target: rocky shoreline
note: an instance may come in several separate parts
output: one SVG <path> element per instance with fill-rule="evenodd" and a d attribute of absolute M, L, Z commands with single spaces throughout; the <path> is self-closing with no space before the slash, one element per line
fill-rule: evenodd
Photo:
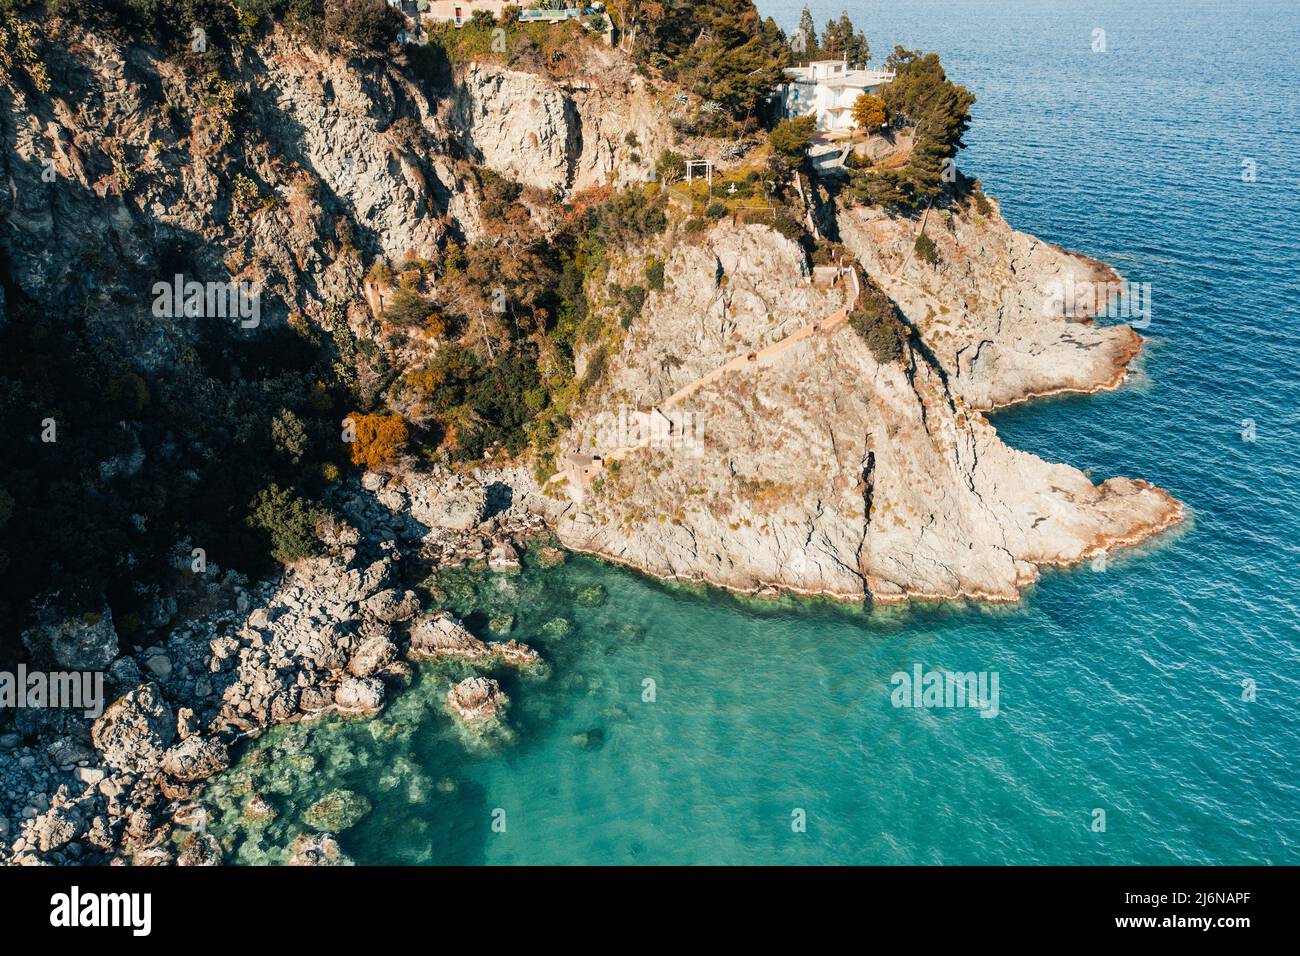
<path fill-rule="evenodd" d="M 527 670 L 545 668 L 540 655 L 519 641 L 481 641 L 446 611 L 424 612 L 411 584 L 435 570 L 468 566 L 510 571 L 519 568 L 522 549 L 547 533 L 538 514 L 496 497 L 508 487 L 489 474 L 482 480 L 447 473 L 367 477 L 338 495 L 335 504 L 347 520 L 321 529 L 327 554 L 291 565 L 280 581 L 253 584 L 210 567 L 209 601 L 218 608 L 175 628 L 161 644 L 120 652 L 110 616 L 99 619 L 91 635 L 63 620 L 36 628 L 24 635 L 35 661 L 53 667 L 106 666 L 109 704 L 93 722 L 75 711 L 17 710 L 13 731 L 0 735 L 0 864 L 208 865 L 222 862 L 223 848 L 206 830 L 207 812 L 200 799 L 205 781 L 230 766 L 237 743 L 276 725 L 329 715 L 372 716 L 408 684 L 419 661 L 456 659 L 474 666 L 498 665 Z M 508 702 L 494 679 L 470 677 L 458 684 L 452 708 L 474 731 L 497 732 Z M 332 834 L 304 832 L 291 848 L 294 863 L 341 862 Z M 543 550 L 549 561 L 563 561 L 562 552 Z"/>

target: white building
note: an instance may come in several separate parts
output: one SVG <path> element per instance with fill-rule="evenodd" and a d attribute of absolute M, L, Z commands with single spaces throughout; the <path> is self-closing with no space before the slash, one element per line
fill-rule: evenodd
<path fill-rule="evenodd" d="M 551 23 L 591 16 L 604 13 L 604 2 L 594 2 L 561 9 L 522 9 L 529 0 L 428 0 L 421 6 L 427 19 L 437 22 L 449 22 L 459 27 L 472 18 L 474 12 L 483 11 L 499 20 L 507 6 L 520 6 L 520 21 L 527 23 L 538 22 Z"/>
<path fill-rule="evenodd" d="M 892 71 L 861 69 L 850 69 L 844 60 L 822 60 L 786 70 L 788 81 L 782 89 L 782 114 L 786 119 L 815 114 L 817 130 L 829 131 L 853 129 L 854 123 L 851 110 L 855 101 L 863 93 L 878 94 L 880 87 L 895 78 Z"/>
<path fill-rule="evenodd" d="M 475 12 L 482 11 L 490 14 L 495 18 L 499 18 L 503 12 L 505 7 L 509 5 L 508 0 L 429 0 L 424 6 L 424 16 L 428 19 L 440 22 L 450 22 L 459 27 L 469 20 Z"/>

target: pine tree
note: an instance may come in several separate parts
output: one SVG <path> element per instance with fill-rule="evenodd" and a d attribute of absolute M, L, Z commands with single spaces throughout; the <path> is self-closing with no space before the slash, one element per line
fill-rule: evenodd
<path fill-rule="evenodd" d="M 818 40 L 814 20 L 808 6 L 805 4 L 800 19 L 798 29 L 792 40 L 792 47 L 801 59 L 813 60 L 818 58 Z"/>
<path fill-rule="evenodd" d="M 838 20 L 829 20 L 826 26 L 820 48 L 822 58 L 846 59 L 850 67 L 857 69 L 864 68 L 869 61 L 869 45 L 864 33 L 856 30 L 847 12 L 843 12 Z"/>

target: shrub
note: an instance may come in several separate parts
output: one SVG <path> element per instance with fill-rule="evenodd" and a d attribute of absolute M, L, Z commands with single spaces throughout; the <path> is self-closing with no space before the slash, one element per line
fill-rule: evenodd
<path fill-rule="evenodd" d="M 350 448 L 350 456 L 353 464 L 373 470 L 389 466 L 397 460 L 409 440 L 406 423 L 400 416 L 376 414 L 364 415 L 354 414 L 348 417 L 353 426 L 354 436 Z"/>
<path fill-rule="evenodd" d="M 706 210 L 705 215 L 716 220 L 723 218 L 727 213 L 727 207 L 721 202 L 715 201 L 710 203 Z"/>
<path fill-rule="evenodd" d="M 780 121 L 769 135 L 769 142 L 778 155 L 788 160 L 798 162 L 806 152 L 815 128 L 816 117 L 810 115 Z"/>
<path fill-rule="evenodd" d="M 860 296 L 849 316 L 849 325 L 863 339 L 878 363 L 887 364 L 898 361 L 903 357 L 906 328 L 896 305 L 875 282 L 868 278 L 863 282 Z"/>
<path fill-rule="evenodd" d="M 405 22 L 401 14 L 382 0 L 324 0 L 324 25 L 327 33 L 336 38 L 347 41 L 363 52 L 378 52 L 387 48 Z"/>
<path fill-rule="evenodd" d="M 644 271 L 650 289 L 654 291 L 663 291 L 665 287 L 665 264 L 662 260 L 654 259 L 646 267 Z"/>
<path fill-rule="evenodd" d="M 431 301 L 404 283 L 387 295 L 383 308 L 383 318 L 396 326 L 408 326 L 426 322 L 437 313 Z"/>
<path fill-rule="evenodd" d="M 664 211 L 667 199 L 657 193 L 652 199 L 643 188 L 631 187 L 613 196 L 602 210 L 598 230 L 601 238 L 609 245 L 635 242 L 654 234 L 660 233 L 667 227 L 667 217 Z"/>
<path fill-rule="evenodd" d="M 646 288 L 640 285 L 628 286 L 622 290 L 622 295 L 630 310 L 633 316 L 639 315 L 643 309 L 647 294 Z"/>
<path fill-rule="evenodd" d="M 939 257 L 936 244 L 930 237 L 922 233 L 916 239 L 914 243 L 914 253 L 921 260 L 932 266 L 936 265 L 939 261 Z"/>
<path fill-rule="evenodd" d="M 292 411 L 283 407 L 271 422 L 271 434 L 276 451 L 295 465 L 301 462 L 308 448 L 308 435 L 303 421 Z"/>
<path fill-rule="evenodd" d="M 290 490 L 273 483 L 257 494 L 251 503 L 247 525 L 262 532 L 269 540 L 271 555 L 282 563 L 288 563 L 319 552 L 319 541 L 315 533 L 318 512 L 310 504 Z"/>

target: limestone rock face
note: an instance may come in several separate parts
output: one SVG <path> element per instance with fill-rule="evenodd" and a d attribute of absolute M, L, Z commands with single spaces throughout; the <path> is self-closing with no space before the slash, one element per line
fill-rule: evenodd
<path fill-rule="evenodd" d="M 665 445 L 635 448 L 598 482 L 584 488 L 562 486 L 570 501 L 556 521 L 565 545 L 632 565 L 662 577 L 704 581 L 748 592 L 776 589 L 886 602 L 918 597 L 1012 600 L 1037 577 L 1037 566 L 1074 562 L 1115 545 L 1136 541 L 1177 520 L 1181 509 L 1168 495 L 1141 482 L 1115 478 L 1096 486 L 1079 470 L 1007 448 L 987 421 L 950 388 L 944 368 L 910 347 L 900 362 L 881 365 L 850 326 L 820 321 L 844 304 L 845 291 L 807 286 L 803 257 L 792 244 L 763 226 L 721 226 L 698 247 L 679 247 L 668 256 L 666 292 L 651 296 L 618 357 L 575 415 L 569 446 L 599 454 L 609 411 L 623 403 L 658 403 L 741 355 L 741 364 L 685 396 L 674 408 L 703 424 L 698 448 Z M 813 320 L 820 323 L 815 333 L 786 339 Z"/>
<path fill-rule="evenodd" d="M 491 169 L 515 181 L 541 189 L 572 193 L 611 181 L 618 184 L 651 178 L 655 160 L 675 142 L 668 116 L 643 78 L 611 51 L 592 51 L 580 74 L 561 81 L 543 75 L 474 62 L 457 69 L 448 126 L 464 148 Z"/>
<path fill-rule="evenodd" d="M 480 676 L 474 676 L 466 679 L 452 687 L 448 694 L 448 705 L 455 715 L 470 724 L 494 722 L 501 719 L 509 702 L 507 697 L 495 680 Z"/>
<path fill-rule="evenodd" d="M 430 528 L 467 531 L 479 525 L 486 507 L 486 490 L 479 482 L 458 477 L 442 482 L 414 476 L 405 482 L 404 489 L 409 496 L 409 509 L 413 518 Z"/>
<path fill-rule="evenodd" d="M 950 218 L 931 213 L 924 233 L 936 243 L 939 263 L 931 266 L 911 254 L 919 223 L 885 214 L 882 210 L 857 207 L 838 211 L 837 222 L 843 241 L 919 331 L 948 376 L 950 389 L 973 409 L 986 410 L 1041 395 L 1094 391 L 1119 385 L 1142 340 L 1129 324 L 1096 325 L 1083 305 L 1084 295 L 1060 296 L 1056 289 L 1100 290 L 1120 282 L 1117 272 L 1100 262 L 1065 251 L 1035 237 L 1012 229 L 995 209 L 988 217 L 966 208 Z"/>
<path fill-rule="evenodd" d="M 91 735 L 93 744 L 107 764 L 116 769 L 132 773 L 144 773 L 157 769 L 176 734 L 175 717 L 156 684 L 142 684 L 111 704 L 92 726 Z"/>

